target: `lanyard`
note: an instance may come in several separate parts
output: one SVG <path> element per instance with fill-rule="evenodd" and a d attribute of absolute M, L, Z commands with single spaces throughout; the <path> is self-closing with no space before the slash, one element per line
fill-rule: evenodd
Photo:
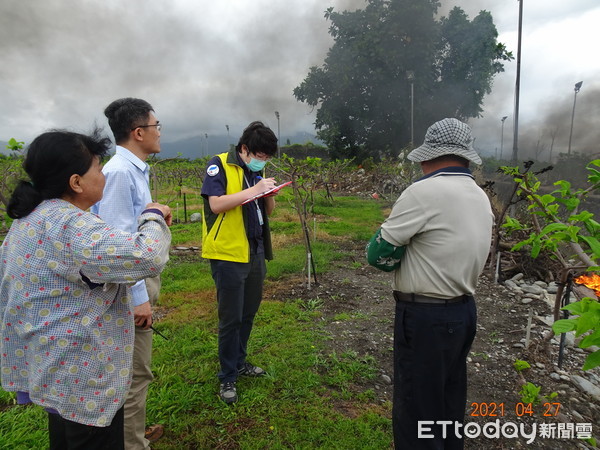
<path fill-rule="evenodd" d="M 258 219 L 259 225 L 262 226 L 264 224 L 262 212 L 259 205 L 258 200 L 259 199 L 256 199 L 253 201 L 256 206 L 256 211 Z M 244 178 L 246 182 L 248 188 L 250 188 L 251 187 L 245 173 L 244 174 Z M 256 183 L 256 180 L 254 184 L 253 187 Z"/>

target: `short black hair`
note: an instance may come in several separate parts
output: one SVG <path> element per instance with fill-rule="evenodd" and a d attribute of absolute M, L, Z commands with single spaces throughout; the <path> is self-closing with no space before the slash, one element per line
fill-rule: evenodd
<path fill-rule="evenodd" d="M 428 161 L 431 162 L 438 162 L 451 163 L 455 163 L 460 166 L 467 168 L 469 167 L 469 160 L 463 157 L 453 154 L 447 154 L 438 157 Z"/>
<path fill-rule="evenodd" d="M 277 142 L 277 138 L 272 130 L 259 121 L 254 121 L 245 128 L 236 147 L 237 152 L 241 153 L 242 145 L 246 145 L 251 153 L 263 153 L 269 156 L 272 156 L 276 154 L 278 149 Z"/>
<path fill-rule="evenodd" d="M 21 181 L 14 190 L 7 207 L 7 213 L 11 218 L 15 219 L 27 216 L 45 199 L 59 198 L 70 191 L 69 180 L 73 174 L 84 175 L 90 168 L 95 157 L 102 158 L 107 155 L 112 146 L 110 139 L 102 134 L 102 130 L 96 127 L 90 135 L 86 135 L 63 130 L 53 130 L 42 134 L 35 138 L 28 147 L 23 164 L 24 169 L 31 181 Z"/>
<path fill-rule="evenodd" d="M 118 144 L 125 142 L 128 138 L 130 131 L 142 125 L 148 125 L 150 112 L 154 111 L 152 106 L 145 100 L 134 98 L 122 98 L 114 101 L 104 109 L 104 113 L 107 118 L 115 139 L 115 143 Z"/>

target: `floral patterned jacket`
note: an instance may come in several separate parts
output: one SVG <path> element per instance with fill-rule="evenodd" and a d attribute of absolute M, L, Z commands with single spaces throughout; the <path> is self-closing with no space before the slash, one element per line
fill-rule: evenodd
<path fill-rule="evenodd" d="M 140 216 L 138 232 L 131 234 L 110 227 L 96 215 L 83 211 L 62 199 L 44 200 L 29 216 L 14 221 L 0 249 L 0 378 L 3 390 L 28 392 L 33 403 L 55 410 L 65 419 L 91 426 L 108 426 L 122 405 L 131 382 L 134 323 L 128 283 L 159 274 L 167 263 L 171 238 L 169 230 L 161 215 L 154 212 L 145 212 Z"/>

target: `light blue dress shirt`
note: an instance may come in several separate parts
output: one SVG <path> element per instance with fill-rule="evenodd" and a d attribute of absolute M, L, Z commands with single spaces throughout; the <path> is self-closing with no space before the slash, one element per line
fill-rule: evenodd
<path fill-rule="evenodd" d="M 117 228 L 132 233 L 136 233 L 138 226 L 137 220 L 148 203 L 152 202 L 149 184 L 149 166 L 126 148 L 116 145 L 116 153 L 104 166 L 102 170 L 106 178 L 106 183 L 101 201 L 91 207 L 91 211 L 99 216 L 109 224 Z M 135 307 L 149 301 L 145 281 L 141 280 L 132 287 L 132 300 Z"/>

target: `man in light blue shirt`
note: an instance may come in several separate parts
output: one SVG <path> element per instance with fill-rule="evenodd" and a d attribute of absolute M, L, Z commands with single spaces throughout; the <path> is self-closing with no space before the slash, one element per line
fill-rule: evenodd
<path fill-rule="evenodd" d="M 144 100 L 132 98 L 123 98 L 113 102 L 104 110 L 117 145 L 115 154 L 104 166 L 103 171 L 106 181 L 102 200 L 92 207 L 91 211 L 103 218 L 107 223 L 125 231 L 132 232 L 137 231 L 137 219 L 147 204 L 152 202 L 149 184 L 149 166 L 145 161 L 151 155 L 160 152 L 160 133 L 161 125 L 155 116 L 152 106 Z M 161 280 L 157 277 L 140 281 L 132 287 L 132 299 L 134 307 L 135 337 L 132 384 L 125 403 L 125 450 L 142 450 L 149 449 L 149 441 L 145 438 L 146 399 L 148 387 L 153 378 L 150 367 L 152 350 L 152 307 L 158 298 Z"/>

